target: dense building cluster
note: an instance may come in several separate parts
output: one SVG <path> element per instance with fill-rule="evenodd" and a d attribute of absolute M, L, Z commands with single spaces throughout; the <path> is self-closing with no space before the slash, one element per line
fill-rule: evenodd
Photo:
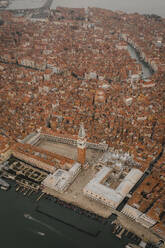
<path fill-rule="evenodd" d="M 9 142 L 7 138 L 1 135 L 0 136 L 0 162 L 5 160 L 10 156 L 10 152 L 9 150 L 10 146 Z"/>
<path fill-rule="evenodd" d="M 74 161 L 72 159 L 66 158 L 57 154 L 46 151 L 36 147 L 29 144 L 25 144 L 17 143 L 12 148 L 12 154 L 16 157 L 26 162 L 34 165 L 35 166 L 50 172 L 52 173 L 58 168 L 66 169 L 70 168 Z"/>
<path fill-rule="evenodd" d="M 165 153 L 155 165 L 154 168 L 149 176 L 145 178 L 145 179 L 134 193 L 132 197 L 128 202 L 128 205 L 125 206 L 124 211 L 131 217 L 136 219 L 140 219 L 139 216 L 145 216 L 145 217 L 142 222 L 142 219 L 139 221 L 145 224 L 145 225 L 158 233 L 161 237 L 165 237 L 165 228 L 164 224 L 165 220 L 165 197 L 164 199 L 165 189 L 164 187 L 165 183 L 165 163 L 164 165 L 165 157 Z"/>
<path fill-rule="evenodd" d="M 79 124 L 83 121 L 89 140 L 94 143 L 104 143 L 115 149 L 120 149 L 131 154 L 136 162 L 140 164 L 142 172 L 146 170 L 151 162 L 159 155 L 164 144 L 165 122 L 164 116 L 165 68 L 165 19 L 136 14 L 128 14 L 95 8 L 79 9 L 56 8 L 56 10 L 51 10 L 48 18 L 40 20 L 29 18 L 17 17 L 6 11 L 0 13 L 0 65 L 0 131 L 11 142 L 22 139 L 38 128 L 46 126 L 57 134 L 64 135 L 78 135 Z M 153 218 L 156 222 L 153 229 L 159 232 L 164 231 L 164 174 L 164 167 L 163 160 L 159 160 L 150 175 L 142 183 L 127 204 L 133 206 L 138 206 L 138 210 Z M 142 79 L 142 69 L 135 59 L 131 58 L 127 49 L 128 43 L 138 51 L 139 55 L 150 67 L 154 74 L 147 80 Z M 21 145 L 15 145 L 15 152 L 21 152 Z M 35 153 L 30 145 L 26 145 L 29 153 Z"/>

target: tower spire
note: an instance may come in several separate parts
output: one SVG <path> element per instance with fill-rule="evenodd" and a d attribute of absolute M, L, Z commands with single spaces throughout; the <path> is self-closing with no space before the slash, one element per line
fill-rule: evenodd
<path fill-rule="evenodd" d="M 86 160 L 86 135 L 83 123 L 82 124 L 81 122 L 79 131 L 78 135 L 77 146 L 78 158 L 78 162 L 82 164 L 80 165 L 84 165 Z"/>
<path fill-rule="evenodd" d="M 80 127 L 78 135 L 78 138 L 83 139 L 86 137 L 85 129 L 84 128 L 84 124 L 82 123 L 81 122 Z"/>

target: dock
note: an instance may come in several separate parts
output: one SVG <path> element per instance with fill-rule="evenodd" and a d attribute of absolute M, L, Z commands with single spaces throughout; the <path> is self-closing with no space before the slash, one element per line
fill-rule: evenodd
<path fill-rule="evenodd" d="M 0 188 L 4 190 L 8 190 L 10 186 L 8 183 L 1 178 L 0 179 Z"/>

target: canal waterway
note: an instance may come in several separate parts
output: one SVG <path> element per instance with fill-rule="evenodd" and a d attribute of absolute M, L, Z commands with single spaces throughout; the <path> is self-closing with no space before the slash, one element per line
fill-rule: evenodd
<path fill-rule="evenodd" d="M 130 45 L 128 45 L 128 51 L 130 55 L 133 59 L 136 59 L 137 63 L 139 63 L 142 67 L 142 77 L 143 79 L 147 79 L 151 77 L 153 73 L 150 67 L 145 62 L 141 60 L 139 56 L 137 51 Z"/>
<path fill-rule="evenodd" d="M 0 241 L 1 247 L 9 248 L 14 247 L 21 248 L 38 247 L 42 248 L 49 247 L 59 247 L 63 248 L 68 247 L 92 248 L 93 247 L 97 248 L 104 247 L 115 247 L 122 248 L 129 240 L 119 240 L 112 232 L 112 226 L 109 224 L 104 224 L 80 214 L 76 213 L 72 210 L 59 205 L 58 204 L 46 199 L 41 199 L 41 201 L 37 203 L 36 201 L 37 195 L 33 195 L 29 198 L 20 193 L 15 192 L 15 187 L 13 187 L 7 192 L 0 190 Z M 50 215 L 46 213 L 51 213 L 51 217 Z"/>
<path fill-rule="evenodd" d="M 67 247 L 92 248 L 100 248 L 101 246 L 106 247 L 113 247 L 122 248 L 130 241 L 125 238 L 121 240 L 112 233 L 112 226 L 109 224 L 96 221 L 87 216 L 76 213 L 72 210 L 59 205 L 51 200 L 43 199 L 37 204 L 36 200 L 39 196 L 33 195 L 29 198 L 20 193 L 15 192 L 15 188 L 13 185 L 12 188 L 7 192 L 0 190 L 0 220 L 1 224 L 0 229 L 0 244 L 6 248 L 14 247 L 21 248 L 38 247 L 42 248 L 49 247 L 59 247 L 63 248 Z M 151 77 L 152 73 L 148 65 L 140 60 L 139 56 L 135 49 L 128 45 L 128 50 L 132 58 L 136 59 L 142 66 L 143 77 L 147 78 Z"/>
<path fill-rule="evenodd" d="M 72 210 L 63 207 L 55 203 L 45 199 L 41 199 L 40 203 L 36 203 L 37 195 L 33 195 L 29 198 L 20 193 L 15 192 L 15 188 L 13 187 L 7 192 L 0 190 L 0 243 L 1 247 L 9 248 L 13 247 L 22 248 L 37 247 L 41 248 L 50 247 L 48 248 L 55 247 L 89 248 L 111 247 L 122 248 L 129 241 L 125 239 L 119 240 L 112 232 L 112 226 L 109 224 L 104 225 L 104 224 L 87 217 L 83 215 L 79 215 Z M 56 8 L 56 6 L 79 7 L 84 7 L 93 6 L 115 10 L 122 10 L 130 12 L 153 13 L 164 16 L 165 1 L 159 0 L 134 1 L 132 0 L 105 0 L 101 1 L 93 0 L 76 1 L 72 0 L 59 0 L 54 0 L 51 8 Z M 128 46 L 128 50 L 132 58 L 136 59 L 142 66 L 143 78 L 147 78 L 151 77 L 152 73 L 149 67 L 145 63 L 141 61 L 136 51 L 130 46 Z M 14 3 L 19 5 L 23 1 L 16 1 Z M 52 217 L 48 214 L 51 208 Z M 13 8 L 17 8 L 15 4 Z"/>

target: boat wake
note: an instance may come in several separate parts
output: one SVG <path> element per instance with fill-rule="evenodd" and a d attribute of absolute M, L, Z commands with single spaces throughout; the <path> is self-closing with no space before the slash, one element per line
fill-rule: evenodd
<path fill-rule="evenodd" d="M 45 233 L 38 231 L 37 234 L 41 236 L 45 236 Z"/>
<path fill-rule="evenodd" d="M 45 233 L 40 231 L 34 230 L 28 230 L 33 233 L 41 236 L 45 236 Z"/>
<path fill-rule="evenodd" d="M 28 214 L 24 214 L 24 217 L 41 225 L 45 227 L 51 231 L 54 232 L 60 236 L 64 236 L 63 233 L 51 226 L 35 218 Z M 41 232 L 38 232 L 38 234 L 44 236 Z"/>

